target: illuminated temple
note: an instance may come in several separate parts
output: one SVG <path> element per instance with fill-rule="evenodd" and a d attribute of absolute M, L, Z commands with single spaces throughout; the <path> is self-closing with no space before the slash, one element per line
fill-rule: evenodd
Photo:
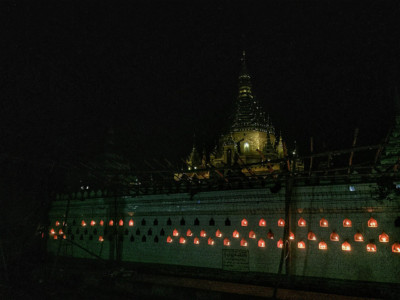
<path fill-rule="evenodd" d="M 349 164 L 331 170 L 322 166 L 305 168 L 296 151 L 286 151 L 282 136 L 277 137 L 275 129 L 253 95 L 249 72 L 243 55 L 235 114 L 229 130 L 222 135 L 218 144 L 207 160 L 205 155 L 194 148 L 186 161 L 187 171 L 172 171 L 157 181 L 155 175 L 148 181 L 144 171 L 135 173 L 136 181 L 124 189 L 100 188 L 59 193 L 54 200 L 49 216 L 50 224 L 46 235 L 49 254 L 69 257 L 172 266 L 181 270 L 215 270 L 245 274 L 266 274 L 271 277 L 288 275 L 298 278 L 317 278 L 352 281 L 356 286 L 360 282 L 398 284 L 400 280 L 400 107 L 397 99 L 397 113 L 388 140 L 383 144 L 315 154 L 314 161 L 326 161 L 327 157 L 352 156 L 362 152 L 372 158 L 359 166 Z M 201 180 L 192 180 L 195 176 Z"/>

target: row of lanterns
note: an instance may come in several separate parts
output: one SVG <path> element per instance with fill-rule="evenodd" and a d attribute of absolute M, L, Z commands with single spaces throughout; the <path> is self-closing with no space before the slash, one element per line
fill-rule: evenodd
<path fill-rule="evenodd" d="M 367 252 L 376 252 L 378 247 L 373 243 L 368 243 L 366 247 Z M 318 245 L 319 250 L 327 250 L 328 248 L 326 241 L 321 240 Z M 349 242 L 345 241 L 341 246 L 343 251 L 351 251 L 351 246 Z M 392 252 L 400 253 L 400 243 L 395 242 L 392 246 Z M 265 248 L 267 243 L 262 238 L 258 240 L 258 247 Z M 300 249 L 305 249 L 306 245 L 304 241 L 299 241 L 296 246 Z M 223 241 L 223 246 L 231 246 L 231 242 L 227 237 Z M 180 244 L 187 244 L 187 239 L 182 236 L 178 239 Z M 277 243 L 277 248 L 283 248 L 284 243 L 282 239 L 279 239 Z M 240 246 L 247 247 L 248 243 L 243 237 L 240 242 Z M 207 241 L 208 245 L 214 245 L 215 243 L 213 238 L 209 237 Z M 200 240 L 197 236 L 193 239 L 193 243 L 197 245 L 200 244 Z M 173 242 L 173 238 L 169 235 L 166 240 L 168 244 Z M 294 237 L 290 236 L 289 239 L 294 239 Z M 202 237 L 206 237 L 204 234 Z M 220 237 L 222 236 L 217 236 Z"/>
<path fill-rule="evenodd" d="M 375 219 L 371 217 L 367 222 L 367 226 L 373 228 L 378 227 L 378 223 Z M 305 219 L 301 217 L 297 222 L 299 227 L 306 227 L 307 223 Z M 343 220 L 343 227 L 352 227 L 352 221 L 347 218 Z M 321 218 L 319 223 L 321 227 L 328 227 L 329 223 L 325 218 Z M 280 218 L 276 224 L 280 227 L 285 227 L 285 219 Z M 265 219 L 259 219 L 259 227 L 266 227 L 267 223 Z M 247 219 L 241 219 L 241 226 L 245 227 L 249 225 Z M 118 222 L 118 226 L 123 226 L 125 221 L 121 218 Z M 131 218 L 128 222 L 128 226 L 134 226 L 134 222 Z M 90 220 L 90 226 L 94 226 L 97 224 L 95 220 Z M 109 219 L 108 226 L 114 226 L 114 221 Z M 86 227 L 87 223 L 83 219 L 81 222 L 81 226 Z M 104 226 L 104 221 L 100 219 L 99 224 L 100 226 Z M 60 222 L 56 220 L 55 225 L 60 227 Z"/>

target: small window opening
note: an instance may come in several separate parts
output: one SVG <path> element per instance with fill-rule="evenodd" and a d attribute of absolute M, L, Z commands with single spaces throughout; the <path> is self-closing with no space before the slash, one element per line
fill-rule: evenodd
<path fill-rule="evenodd" d="M 97 223 L 93 220 L 91 220 L 90 224 L 91 226 L 95 226 L 96 224 Z"/>
<path fill-rule="evenodd" d="M 222 236 L 222 232 L 218 229 L 215 234 L 216 237 L 221 238 Z"/>
<path fill-rule="evenodd" d="M 88 234 L 88 230 L 86 228 L 84 231 L 85 236 L 86 235 Z"/>
<path fill-rule="evenodd" d="M 152 234 L 152 229 L 150 227 L 148 231 L 148 236 L 151 236 Z"/>
<path fill-rule="evenodd" d="M 100 226 L 104 226 L 104 221 L 102 219 L 99 223 Z"/>
<path fill-rule="evenodd" d="M 185 244 L 186 243 L 186 239 L 185 238 L 181 236 L 179 240 L 180 245 L 181 244 Z"/>
<path fill-rule="evenodd" d="M 208 245 L 214 245 L 215 242 L 214 241 L 211 237 L 208 239 Z"/>
<path fill-rule="evenodd" d="M 173 236 L 179 236 L 179 233 L 177 229 L 174 229 L 173 232 Z"/>
<path fill-rule="evenodd" d="M 378 227 L 378 225 L 377 221 L 373 218 L 371 217 L 368 221 L 367 223 L 369 228 L 370 227 L 374 228 Z"/>
<path fill-rule="evenodd" d="M 194 240 L 194 244 L 198 245 L 200 242 L 199 238 L 197 237 L 195 237 Z"/>
<path fill-rule="evenodd" d="M 103 236 L 99 236 L 99 239 L 98 237 L 99 242 L 103 242 L 104 240 Z"/>
<path fill-rule="evenodd" d="M 186 236 L 191 237 L 193 234 L 191 230 L 189 228 L 186 233 Z"/>
<path fill-rule="evenodd" d="M 160 232 L 160 236 L 165 236 L 165 232 L 163 228 L 162 228 Z"/>
<path fill-rule="evenodd" d="M 183 226 L 184 226 L 186 222 L 185 221 L 183 217 L 180 221 L 180 225 Z"/>
<path fill-rule="evenodd" d="M 302 216 L 298 221 L 298 226 L 301 227 L 305 227 L 306 226 L 306 222 L 304 218 L 303 220 Z"/>
<path fill-rule="evenodd" d="M 202 237 L 206 237 L 207 235 L 205 230 L 201 230 L 200 235 Z"/>
<path fill-rule="evenodd" d="M 213 218 L 212 217 L 209 221 L 209 226 L 215 226 L 215 222 Z"/>
<path fill-rule="evenodd" d="M 368 243 L 366 247 L 367 251 L 368 252 L 376 252 L 377 250 L 377 248 L 375 244 L 371 243 L 369 243 L 369 245 Z"/>
<path fill-rule="evenodd" d="M 93 235 L 97 235 L 98 231 L 97 233 L 97 229 L 94 229 L 93 231 Z"/>
<path fill-rule="evenodd" d="M 136 235 L 138 236 L 142 235 L 141 234 L 139 227 L 136 231 Z"/>
<path fill-rule="evenodd" d="M 274 235 L 272 231 L 270 229 L 269 232 L 267 234 L 267 238 L 270 239 L 274 239 Z"/>
<path fill-rule="evenodd" d="M 81 222 L 81 226 L 85 227 L 86 226 L 88 225 L 86 223 L 83 219 Z"/>
<path fill-rule="evenodd" d="M 385 243 L 389 242 L 389 237 L 385 232 L 381 232 L 383 233 L 379 235 L 379 242 Z"/>
<path fill-rule="evenodd" d="M 233 233 L 233 237 L 235 238 L 239 238 L 239 233 L 236 229 Z"/>
<path fill-rule="evenodd" d="M 299 241 L 298 244 L 298 248 L 301 249 L 305 249 L 306 246 L 304 241 Z"/>
<path fill-rule="evenodd" d="M 282 218 L 278 220 L 278 226 L 280 227 L 284 227 L 285 225 L 285 223 L 284 218 L 283 220 Z"/>
<path fill-rule="evenodd" d="M 316 239 L 316 235 L 312 232 L 310 231 L 308 234 L 308 240 L 310 240 L 315 241 Z"/>
<path fill-rule="evenodd" d="M 158 219 L 154 219 L 153 224 L 155 226 L 159 225 L 158 224 Z"/>
<path fill-rule="evenodd" d="M 343 220 L 343 227 L 352 227 L 352 221 L 351 220 L 346 218 L 346 219 Z"/>
<path fill-rule="evenodd" d="M 159 241 L 159 240 L 158 236 L 155 236 L 154 241 L 156 243 L 160 242 Z"/>
<path fill-rule="evenodd" d="M 318 246 L 320 250 L 327 250 L 327 243 L 323 241 L 321 241 L 320 243 L 319 241 L 319 246 Z"/>
<path fill-rule="evenodd" d="M 130 240 L 130 242 L 134 242 L 134 240 L 135 240 L 133 235 L 131 235 Z"/>
<path fill-rule="evenodd" d="M 259 222 L 259 226 L 262 227 L 266 227 L 266 223 L 265 219 L 260 219 Z"/>
<path fill-rule="evenodd" d="M 346 240 L 342 245 L 342 250 L 345 251 L 351 251 L 351 246 Z"/>
<path fill-rule="evenodd" d="M 244 218 L 241 222 L 241 226 L 245 226 L 243 227 L 248 226 L 248 221 L 245 219 Z"/>
<path fill-rule="evenodd" d="M 114 224 L 113 220 L 110 220 L 109 222 L 109 226 L 113 226 Z"/>
<path fill-rule="evenodd" d="M 392 246 L 392 252 L 396 253 L 400 253 L 400 244 L 396 242 L 396 244 L 395 242 Z"/>
<path fill-rule="evenodd" d="M 320 227 L 328 227 L 328 222 L 325 218 L 321 218 L 320 223 Z"/>
<path fill-rule="evenodd" d="M 262 239 L 261 238 L 258 242 L 258 247 L 264 248 L 265 246 L 265 241 Z"/>
<path fill-rule="evenodd" d="M 134 225 L 134 221 L 131 219 L 130 218 L 128 225 L 129 227 L 133 227 Z"/>
<path fill-rule="evenodd" d="M 330 236 L 330 240 L 333 241 L 339 241 L 339 236 L 336 232 L 332 232 Z"/>
<path fill-rule="evenodd" d="M 144 234 L 142 237 L 142 242 L 146 242 L 146 236 Z"/>
<path fill-rule="evenodd" d="M 295 239 L 295 235 L 291 232 L 289 234 L 289 238 L 290 240 L 294 240 Z"/>
<path fill-rule="evenodd" d="M 227 238 L 225 238 L 224 241 L 224 246 L 230 246 L 230 244 L 231 244 L 229 239 Z"/>
<path fill-rule="evenodd" d="M 55 226 L 59 226 L 60 224 L 59 220 L 58 222 L 57 220 L 55 223 Z"/>
<path fill-rule="evenodd" d="M 281 239 L 279 239 L 277 243 L 277 247 L 279 248 L 283 248 L 283 240 Z"/>
<path fill-rule="evenodd" d="M 118 225 L 122 227 L 124 224 L 124 223 L 123 219 L 120 219 L 118 224 L 120 224 Z"/>
<path fill-rule="evenodd" d="M 173 240 L 172 240 L 171 236 L 168 236 L 167 239 L 167 243 L 172 243 Z"/>
<path fill-rule="evenodd" d="M 172 224 L 172 222 L 170 218 L 168 218 L 167 222 L 167 226 L 171 226 Z"/>
<path fill-rule="evenodd" d="M 251 230 L 249 233 L 249 238 L 255 239 L 256 237 L 256 236 L 255 232 Z"/>
<path fill-rule="evenodd" d="M 248 245 L 247 241 L 243 238 L 242 239 L 240 242 L 240 246 L 246 247 Z"/>
<path fill-rule="evenodd" d="M 141 224 L 143 226 L 147 225 L 146 224 L 146 220 L 144 219 L 142 219 Z"/>
<path fill-rule="evenodd" d="M 364 240 L 364 238 L 362 234 L 358 232 L 354 235 L 354 241 L 359 242 L 363 242 Z"/>
<path fill-rule="evenodd" d="M 225 222 L 225 226 L 231 226 L 231 222 L 229 218 L 226 218 Z"/>
<path fill-rule="evenodd" d="M 200 224 L 200 222 L 198 218 L 196 218 L 194 222 L 194 226 L 199 226 Z"/>
<path fill-rule="evenodd" d="M 129 230 L 127 229 L 125 229 L 124 233 L 125 235 L 129 235 Z"/>

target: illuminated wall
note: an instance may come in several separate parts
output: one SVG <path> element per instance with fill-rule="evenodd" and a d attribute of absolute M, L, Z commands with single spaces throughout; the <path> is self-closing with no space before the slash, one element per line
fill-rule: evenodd
<path fill-rule="evenodd" d="M 282 249 L 278 247 L 279 240 L 283 238 L 283 228 L 278 221 L 285 218 L 284 203 L 285 188 L 273 195 L 268 189 L 205 192 L 197 194 L 191 200 L 188 194 L 153 195 L 134 197 L 95 197 L 84 201 L 72 200 L 67 227 L 62 228 L 67 202 L 65 196 L 54 203 L 50 216 L 48 251 L 55 253 L 61 243 L 61 254 L 78 257 L 94 258 L 91 254 L 74 245 L 78 244 L 104 259 L 118 259 L 129 261 L 183 265 L 231 270 L 277 273 Z M 290 242 L 292 253 L 292 272 L 297 275 L 384 282 L 400 282 L 400 254 L 393 245 L 400 240 L 400 228 L 395 226 L 395 221 L 400 215 L 396 201 L 373 200 L 376 185 L 372 184 L 357 184 L 351 192 L 348 185 L 297 187 L 293 194 L 296 205 L 292 211 L 291 228 L 294 238 Z M 330 237 L 338 234 L 338 240 Z M 61 236 L 58 231 L 63 228 Z M 379 240 L 384 237 L 389 240 Z"/>

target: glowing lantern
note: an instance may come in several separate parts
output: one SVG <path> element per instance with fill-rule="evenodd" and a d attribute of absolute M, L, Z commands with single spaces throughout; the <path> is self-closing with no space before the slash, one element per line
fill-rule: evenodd
<path fill-rule="evenodd" d="M 235 238 L 239 238 L 239 233 L 236 229 L 233 233 L 233 237 Z"/>
<path fill-rule="evenodd" d="M 229 239 L 227 238 L 225 238 L 223 244 L 224 242 L 224 246 L 230 246 L 230 244 L 231 244 Z"/>
<path fill-rule="evenodd" d="M 267 238 L 270 239 L 274 239 L 274 235 L 271 231 L 271 229 L 267 234 Z"/>
<path fill-rule="evenodd" d="M 364 238 L 362 234 L 360 233 L 356 233 L 354 236 L 354 240 L 357 242 L 363 242 L 364 240 Z"/>
<path fill-rule="evenodd" d="M 374 227 L 372 228 L 378 227 L 378 224 L 376 220 L 371 217 L 368 221 L 368 223 L 367 221 L 368 227 Z"/>
<path fill-rule="evenodd" d="M 368 252 L 376 252 L 377 250 L 376 245 L 371 243 L 369 243 L 369 245 L 368 243 L 366 247 L 367 251 Z"/>
<path fill-rule="evenodd" d="M 221 236 L 222 238 L 222 234 L 220 230 L 218 229 L 215 234 L 215 236 L 220 238 Z"/>
<path fill-rule="evenodd" d="M 207 235 L 206 231 L 205 230 L 201 230 L 200 235 L 202 237 L 206 237 Z"/>
<path fill-rule="evenodd" d="M 128 223 L 129 228 L 130 227 L 134 226 L 134 222 L 131 218 Z"/>
<path fill-rule="evenodd" d="M 104 226 L 104 221 L 102 220 L 99 222 L 100 226 Z"/>
<path fill-rule="evenodd" d="M 344 219 L 343 222 L 343 227 L 352 227 L 352 221 L 349 219 Z"/>
<path fill-rule="evenodd" d="M 306 221 L 301 217 L 298 221 L 298 226 L 301 227 L 305 227 L 306 225 Z"/>
<path fill-rule="evenodd" d="M 265 241 L 262 239 L 261 238 L 258 242 L 258 247 L 263 247 L 261 248 L 265 247 Z"/>
<path fill-rule="evenodd" d="M 122 227 L 124 224 L 124 223 L 123 219 L 120 219 L 118 224 L 120 224 L 118 225 Z"/>
<path fill-rule="evenodd" d="M 114 224 L 113 220 L 110 220 L 109 222 L 109 226 L 113 226 Z"/>
<path fill-rule="evenodd" d="M 400 253 L 400 244 L 396 242 L 396 244 L 395 242 L 392 246 L 392 252 L 396 253 Z"/>
<path fill-rule="evenodd" d="M 198 237 L 195 237 L 194 240 L 194 244 L 198 245 L 200 242 Z"/>
<path fill-rule="evenodd" d="M 248 226 L 248 221 L 245 219 L 244 218 L 241 222 L 241 226 Z"/>
<path fill-rule="evenodd" d="M 66 239 L 66 235 L 64 233 L 63 238 L 64 239 Z"/>
<path fill-rule="evenodd" d="M 81 222 L 81 226 L 85 227 L 87 225 L 85 221 L 83 219 Z"/>
<path fill-rule="evenodd" d="M 53 228 L 50 230 L 50 234 L 53 234 L 51 235 L 55 234 L 55 230 Z"/>
<path fill-rule="evenodd" d="M 283 248 L 283 241 L 284 240 L 280 239 L 279 240 L 277 243 L 277 247 L 279 248 Z"/>
<path fill-rule="evenodd" d="M 57 220 L 55 223 L 55 226 L 59 226 L 60 224 L 59 220 L 58 222 Z"/>
<path fill-rule="evenodd" d="M 179 242 L 181 244 L 185 244 L 186 242 L 185 238 L 184 237 L 180 237 Z"/>
<path fill-rule="evenodd" d="M 326 242 L 322 241 L 319 243 L 319 249 L 322 250 L 327 250 L 327 246 Z"/>
<path fill-rule="evenodd" d="M 322 218 L 321 217 L 320 223 L 320 227 L 328 227 L 328 221 L 326 219 Z"/>
<path fill-rule="evenodd" d="M 330 236 L 330 240 L 333 241 L 339 241 L 339 236 L 336 232 L 332 232 Z"/>
<path fill-rule="evenodd" d="M 174 229 L 173 232 L 173 236 L 179 236 L 179 233 L 177 229 Z"/>
<path fill-rule="evenodd" d="M 59 238 L 57 237 L 59 236 L 55 235 L 53 236 L 54 240 L 57 240 Z"/>
<path fill-rule="evenodd" d="M 306 246 L 304 241 L 299 241 L 297 245 L 299 249 L 305 249 Z"/>
<path fill-rule="evenodd" d="M 249 234 L 249 238 L 255 239 L 256 237 L 255 232 L 254 231 L 250 231 Z"/>
<path fill-rule="evenodd" d="M 240 240 L 240 245 L 244 247 L 245 247 L 249 244 L 247 242 L 243 237 L 241 241 Z"/>
<path fill-rule="evenodd" d="M 62 229 L 59 229 L 59 230 L 58 234 L 61 235 L 63 235 L 64 234 Z"/>
<path fill-rule="evenodd" d="M 290 240 L 294 240 L 295 238 L 294 234 L 291 232 L 289 234 L 289 238 Z"/>
<path fill-rule="evenodd" d="M 210 237 L 208 240 L 208 245 L 214 245 L 214 240 Z"/>
<path fill-rule="evenodd" d="M 101 242 L 105 241 L 104 240 L 103 236 L 99 236 L 98 240 Z"/>
<path fill-rule="evenodd" d="M 266 225 L 266 221 L 264 219 L 260 219 L 259 224 L 260 227 L 265 227 Z"/>
<path fill-rule="evenodd" d="M 95 224 L 97 223 L 93 220 L 92 219 L 90 225 L 93 226 L 97 225 Z"/>
<path fill-rule="evenodd" d="M 316 239 L 316 235 L 312 232 L 310 231 L 308 234 L 308 240 L 312 240 L 315 241 Z"/>
<path fill-rule="evenodd" d="M 342 245 L 342 250 L 345 251 L 351 251 L 351 246 L 346 240 Z"/>
<path fill-rule="evenodd" d="M 379 242 L 385 243 L 389 242 L 389 237 L 385 232 L 381 232 L 383 233 L 379 235 Z"/>
<path fill-rule="evenodd" d="M 284 227 L 285 226 L 285 222 L 282 218 L 278 220 L 278 226 L 280 227 Z"/>
<path fill-rule="evenodd" d="M 190 237 L 194 235 L 193 234 L 191 230 L 189 228 L 186 233 L 186 236 Z"/>
<path fill-rule="evenodd" d="M 167 238 L 167 243 L 172 243 L 173 241 L 173 240 L 169 235 Z"/>

